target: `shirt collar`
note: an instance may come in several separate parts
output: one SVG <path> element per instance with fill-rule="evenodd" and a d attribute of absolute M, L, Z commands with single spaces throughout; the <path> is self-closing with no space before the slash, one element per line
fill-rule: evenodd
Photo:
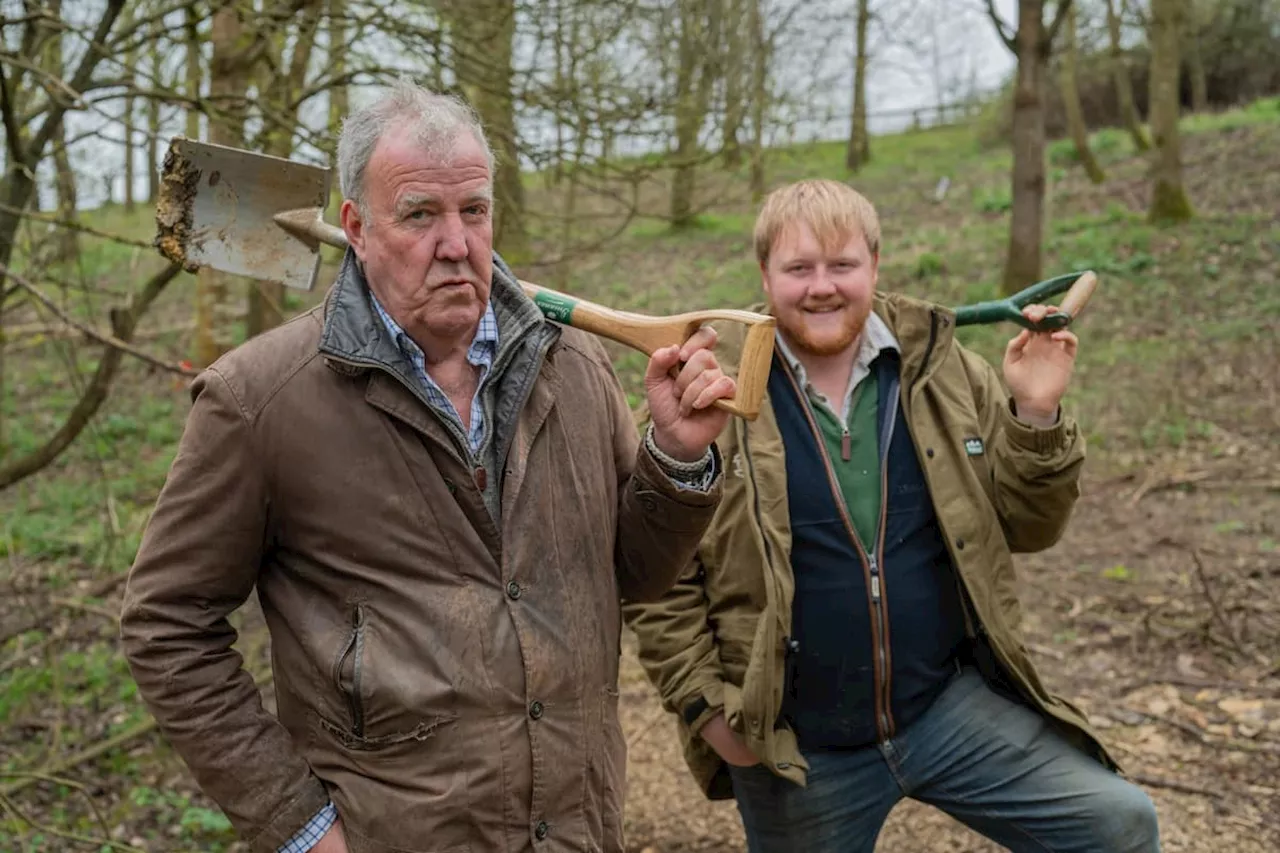
<path fill-rule="evenodd" d="M 485 353 L 492 353 L 496 348 L 498 340 L 498 324 L 492 301 L 489 301 L 468 350 L 468 360 L 473 361 Z M 370 289 L 368 293 L 372 305 L 398 348 L 412 360 L 423 354 L 421 349 L 385 309 Z"/>

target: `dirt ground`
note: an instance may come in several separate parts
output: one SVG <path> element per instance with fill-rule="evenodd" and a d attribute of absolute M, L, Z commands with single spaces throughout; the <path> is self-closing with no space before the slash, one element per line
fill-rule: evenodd
<path fill-rule="evenodd" d="M 1019 559 L 1027 636 L 1047 682 L 1085 709 L 1105 741 L 1157 805 L 1164 851 L 1270 853 L 1280 850 L 1280 668 L 1267 669 L 1280 641 L 1280 615 L 1271 609 L 1280 576 L 1280 522 L 1274 512 L 1280 487 L 1280 465 L 1272 448 L 1251 448 L 1225 463 L 1193 470 L 1170 466 L 1149 476 L 1087 483 L 1070 530 L 1053 550 Z M 727 853 L 746 849 L 735 805 L 705 800 L 684 766 L 671 717 L 663 712 L 630 647 L 622 674 L 624 728 L 631 743 L 627 813 L 630 850 L 639 853 Z M 989 851 L 1003 850 L 933 807 L 906 800 L 893 811 L 877 843 L 877 853 Z"/>

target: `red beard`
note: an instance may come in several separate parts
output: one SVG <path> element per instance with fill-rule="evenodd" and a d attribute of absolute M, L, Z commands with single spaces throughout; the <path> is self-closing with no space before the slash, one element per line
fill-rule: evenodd
<path fill-rule="evenodd" d="M 784 316 L 780 316 L 774 311 L 779 327 L 794 346 L 810 354 L 823 357 L 836 355 L 846 350 L 858 339 L 865 326 L 869 310 L 850 310 L 847 306 L 842 311 L 842 323 L 836 328 L 827 327 L 819 330 L 812 329 L 806 321 L 807 315 L 802 309 L 798 308 Z"/>

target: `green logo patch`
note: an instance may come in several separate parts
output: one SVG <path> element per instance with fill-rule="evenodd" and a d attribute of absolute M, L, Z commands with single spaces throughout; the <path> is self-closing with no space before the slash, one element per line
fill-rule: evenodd
<path fill-rule="evenodd" d="M 973 437 L 964 439 L 964 444 L 966 452 L 969 456 L 976 456 L 984 454 L 984 444 L 981 438 Z"/>

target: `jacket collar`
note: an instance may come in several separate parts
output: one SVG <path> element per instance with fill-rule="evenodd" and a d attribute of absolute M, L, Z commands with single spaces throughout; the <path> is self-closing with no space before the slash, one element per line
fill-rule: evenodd
<path fill-rule="evenodd" d="M 379 319 L 371 301 L 367 281 L 353 249 L 348 248 L 324 308 L 324 321 L 319 344 L 320 351 L 351 366 L 388 368 L 412 386 L 412 367 L 384 324 Z M 530 333 L 555 338 L 559 333 L 524 292 L 517 278 L 502 258 L 494 253 L 490 300 L 498 322 L 498 346 L 492 371 L 498 374 L 518 351 Z"/>

